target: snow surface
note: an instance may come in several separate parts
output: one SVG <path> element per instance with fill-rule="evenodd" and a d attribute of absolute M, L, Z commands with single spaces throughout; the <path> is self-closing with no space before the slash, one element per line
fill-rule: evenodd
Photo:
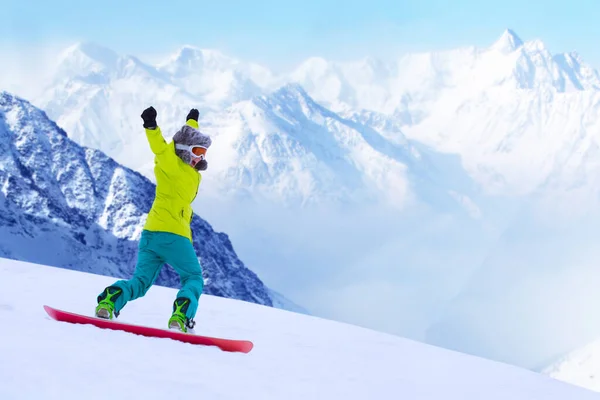
<path fill-rule="evenodd" d="M 338 398 L 351 399 L 408 398 L 412 400 L 452 399 L 461 400 L 536 400 L 586 400 L 599 399 L 600 395 L 526 370 L 441 349 L 370 330 L 236 300 L 207 296 L 201 298 L 196 329 L 199 334 L 252 340 L 256 347 L 248 354 L 223 352 L 215 347 L 200 347 L 164 339 L 154 339 L 82 325 L 74 325 L 51 320 L 41 307 L 46 304 L 84 314 L 92 314 L 97 293 L 112 280 L 108 277 L 1 259 L 0 264 L 0 323 L 2 330 L 0 344 L 0 398 L 8 400 L 38 398 L 67 400 L 71 399 L 140 398 L 275 399 Z M 175 289 L 154 287 L 142 298 L 128 304 L 119 320 L 158 327 L 166 325 Z"/>
<path fill-rule="evenodd" d="M 600 393 L 600 339 L 596 339 L 590 343 L 563 356 L 542 370 L 541 372 L 555 379 L 559 380 L 595 391 Z"/>

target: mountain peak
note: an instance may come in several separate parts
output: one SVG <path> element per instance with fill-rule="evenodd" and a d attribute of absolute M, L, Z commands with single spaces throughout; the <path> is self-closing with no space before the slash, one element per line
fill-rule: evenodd
<path fill-rule="evenodd" d="M 91 61 L 104 65 L 114 65 L 120 56 L 117 53 L 110 49 L 90 41 L 81 41 L 83 42 L 78 42 L 64 50 L 61 56 L 62 61 L 86 58 Z"/>
<path fill-rule="evenodd" d="M 54 80 L 60 80 L 64 78 L 71 79 L 75 77 L 83 79 L 89 83 L 107 83 L 107 77 L 117 69 L 121 57 L 117 53 L 110 49 L 92 42 L 87 41 L 83 41 L 70 46 L 61 53 L 57 61 L 56 70 L 54 76 Z"/>
<path fill-rule="evenodd" d="M 301 96 L 302 97 L 309 97 L 309 96 L 306 92 L 301 84 L 297 82 L 288 82 L 283 85 L 277 90 L 273 93 L 290 93 Z"/>
<path fill-rule="evenodd" d="M 289 82 L 272 91 L 266 96 L 255 97 L 252 101 L 257 105 L 261 106 L 266 103 L 284 105 L 282 106 L 289 107 L 295 105 L 302 105 L 309 108 L 318 108 L 317 104 L 311 96 L 306 91 L 301 84 L 294 82 Z"/>
<path fill-rule="evenodd" d="M 178 60 L 190 58 L 190 57 L 197 58 L 207 59 L 216 58 L 223 58 L 228 59 L 225 55 L 218 50 L 214 49 L 205 49 L 190 44 L 181 46 L 179 49 L 174 55 L 171 59 L 178 59 Z"/>
<path fill-rule="evenodd" d="M 58 135 L 67 137 L 67 133 L 48 117 L 46 112 L 32 105 L 29 101 L 6 91 L 0 91 L 0 119 L 9 111 L 13 113 L 12 118 L 12 122 L 18 124 L 16 125 L 28 124 L 37 128 L 42 127 L 47 130 L 50 129 Z"/>
<path fill-rule="evenodd" d="M 309 73 L 316 74 L 323 74 L 327 72 L 331 66 L 330 62 L 322 57 L 316 56 L 312 56 L 305 60 L 297 69 L 297 73 L 301 73 L 305 74 Z"/>
<path fill-rule="evenodd" d="M 180 49 L 157 67 L 172 71 L 184 71 L 187 73 L 194 71 L 201 72 L 204 68 L 217 69 L 215 70 L 234 68 L 239 62 L 235 59 L 230 57 L 215 49 L 205 49 L 190 45 L 184 45 Z"/>
<path fill-rule="evenodd" d="M 500 37 L 491 47 L 492 49 L 507 53 L 513 51 L 517 49 L 523 45 L 523 41 L 514 31 L 510 29 L 506 29 Z"/>

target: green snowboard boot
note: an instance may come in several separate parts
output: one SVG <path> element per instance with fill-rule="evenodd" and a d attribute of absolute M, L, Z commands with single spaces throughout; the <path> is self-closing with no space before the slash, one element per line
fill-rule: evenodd
<path fill-rule="evenodd" d="M 99 295 L 97 300 L 98 302 L 95 312 L 96 317 L 112 320 L 113 316 L 118 318 L 119 312 L 114 313 L 116 299 L 122 294 L 122 289 L 115 286 L 109 286 Z"/>
<path fill-rule="evenodd" d="M 173 313 L 168 323 L 169 329 L 175 329 L 185 333 L 193 333 L 193 329 L 195 325 L 195 322 L 192 318 L 191 320 L 187 318 L 186 313 L 190 303 L 189 299 L 185 298 L 178 298 L 174 301 L 173 308 Z"/>

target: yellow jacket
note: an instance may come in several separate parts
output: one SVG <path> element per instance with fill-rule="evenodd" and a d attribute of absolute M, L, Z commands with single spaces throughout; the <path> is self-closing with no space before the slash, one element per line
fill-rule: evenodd
<path fill-rule="evenodd" d="M 190 225 L 193 214 L 191 203 L 195 198 L 202 178 L 199 172 L 175 154 L 174 142 L 166 143 L 159 127 L 155 129 L 145 129 L 148 141 L 152 151 L 155 155 L 155 164 L 154 171 L 156 179 L 156 185 L 155 198 L 144 227 L 145 230 L 169 232 L 186 237 L 192 242 Z M 198 123 L 193 120 L 188 120 L 187 125 L 198 129 Z"/>

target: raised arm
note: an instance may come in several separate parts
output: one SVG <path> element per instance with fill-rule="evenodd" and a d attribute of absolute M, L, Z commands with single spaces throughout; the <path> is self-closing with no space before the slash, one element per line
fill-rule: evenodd
<path fill-rule="evenodd" d="M 141 117 L 144 122 L 143 126 L 145 129 L 146 135 L 152 151 L 155 155 L 159 155 L 163 153 L 168 147 L 168 146 L 162 134 L 160 127 L 157 126 L 156 118 L 157 116 L 157 112 L 152 106 L 142 111 Z"/>

